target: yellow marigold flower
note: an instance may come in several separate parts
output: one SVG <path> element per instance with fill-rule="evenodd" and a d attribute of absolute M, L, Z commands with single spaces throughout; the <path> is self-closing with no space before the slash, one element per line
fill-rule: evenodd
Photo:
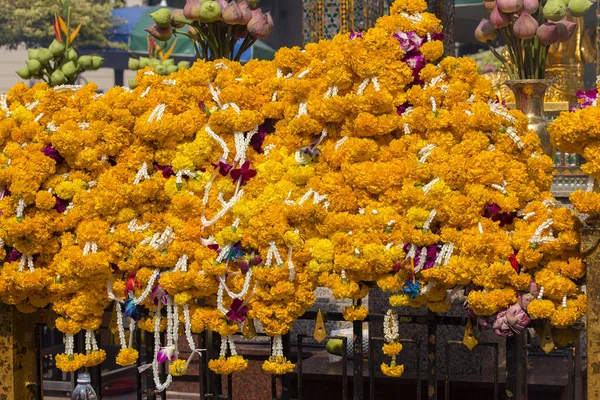
<path fill-rule="evenodd" d="M 176 303 L 182 305 L 186 304 L 192 300 L 192 298 L 191 294 L 187 291 L 182 291 L 184 292 L 177 293 L 174 297 L 174 299 Z"/>
<path fill-rule="evenodd" d="M 19 106 L 13 111 L 12 118 L 15 121 L 20 125 L 26 122 L 30 122 L 34 120 L 34 114 L 28 109 L 23 106 Z"/>
<path fill-rule="evenodd" d="M 400 353 L 401 352 L 403 347 L 401 343 L 397 342 L 393 342 L 395 343 L 387 343 L 383 345 L 382 350 L 384 354 L 391 357 L 396 355 Z"/>
<path fill-rule="evenodd" d="M 420 48 L 421 52 L 426 59 L 430 61 L 434 61 L 438 59 L 443 56 L 444 50 L 442 42 L 438 40 L 434 40 L 424 43 Z"/>
<path fill-rule="evenodd" d="M 547 319 L 551 317 L 555 311 L 555 306 L 553 302 L 549 300 L 545 299 L 535 299 L 528 305 L 527 310 L 528 314 L 534 319 Z"/>
<path fill-rule="evenodd" d="M 366 318 L 368 314 L 368 310 L 363 306 L 348 306 L 343 311 L 343 316 L 346 321 L 361 321 Z"/>
<path fill-rule="evenodd" d="M 124 367 L 128 366 L 133 365 L 137 362 L 139 356 L 139 352 L 135 349 L 127 347 L 128 348 L 122 348 L 119 352 L 116 359 L 117 364 Z"/>
<path fill-rule="evenodd" d="M 402 375 L 404 371 L 404 365 L 398 365 L 397 366 L 395 362 L 393 362 L 389 365 L 383 362 L 381 365 L 381 372 L 387 376 L 394 377 L 399 378 L 397 377 L 403 376 Z"/>
<path fill-rule="evenodd" d="M 264 361 L 262 365 L 262 369 L 268 373 L 275 375 L 284 375 L 288 373 L 292 372 L 295 367 L 295 364 L 293 364 L 288 360 L 284 357 L 280 356 L 271 356 L 268 360 Z"/>
<path fill-rule="evenodd" d="M 170 374 L 176 377 L 183 376 L 187 373 L 187 364 L 185 360 L 179 359 L 170 364 L 169 368 Z"/>
<path fill-rule="evenodd" d="M 46 191 L 41 191 L 36 194 L 36 207 L 43 210 L 50 210 L 54 208 L 56 204 L 56 200 L 52 194 L 50 192 Z"/>
<path fill-rule="evenodd" d="M 84 359 L 82 363 L 84 367 L 93 367 L 99 365 L 103 362 L 104 362 L 106 358 L 106 354 L 105 350 L 101 349 L 90 352 L 89 354 L 84 355 Z"/>
<path fill-rule="evenodd" d="M 55 356 L 56 364 L 57 368 L 64 372 L 73 372 L 78 370 L 84 365 L 84 361 L 85 357 L 83 354 L 76 353 L 71 355 L 63 354 L 58 354 Z"/>

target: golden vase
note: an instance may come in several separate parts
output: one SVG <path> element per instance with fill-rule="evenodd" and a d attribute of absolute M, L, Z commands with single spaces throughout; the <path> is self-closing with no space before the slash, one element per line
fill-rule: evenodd
<path fill-rule="evenodd" d="M 505 85 L 509 87 L 513 93 L 515 98 L 516 108 L 524 113 L 528 119 L 528 128 L 536 133 L 540 140 L 542 149 L 544 153 L 552 158 L 554 157 L 554 151 L 550 141 L 550 137 L 547 131 L 548 121 L 544 115 L 544 98 L 547 90 L 552 83 L 550 80 L 536 79 L 524 79 L 520 80 L 510 80 L 505 82 Z"/>

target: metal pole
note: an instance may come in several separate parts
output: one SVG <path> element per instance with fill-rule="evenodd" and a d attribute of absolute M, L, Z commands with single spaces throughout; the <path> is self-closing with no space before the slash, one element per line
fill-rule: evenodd
<path fill-rule="evenodd" d="M 437 327 L 434 314 L 430 313 L 427 321 L 428 339 L 427 343 L 428 363 L 428 400 L 438 400 L 436 360 L 436 333 Z"/>
<path fill-rule="evenodd" d="M 354 349 L 353 370 L 353 385 L 354 389 L 353 396 L 354 400 L 363 400 L 363 345 L 362 347 L 363 338 L 362 321 L 353 321 L 353 333 L 354 341 L 353 345 Z"/>

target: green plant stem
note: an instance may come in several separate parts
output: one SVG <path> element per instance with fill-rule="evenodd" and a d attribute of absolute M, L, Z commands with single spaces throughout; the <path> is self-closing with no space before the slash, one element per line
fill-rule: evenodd
<path fill-rule="evenodd" d="M 196 42 L 190 35 L 184 32 L 176 30 L 174 33 L 186 36 L 192 43 L 194 50 L 198 59 L 202 59 L 203 58 L 201 55 Z"/>
<path fill-rule="evenodd" d="M 492 41 L 487 41 L 491 53 L 503 64 L 507 71 L 511 79 L 514 79 L 514 72 L 505 57 L 504 57 L 495 50 L 491 42 Z"/>

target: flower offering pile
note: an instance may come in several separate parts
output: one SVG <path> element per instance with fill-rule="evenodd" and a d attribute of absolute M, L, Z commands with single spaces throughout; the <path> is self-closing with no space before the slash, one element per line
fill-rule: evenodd
<path fill-rule="evenodd" d="M 0 155 L 2 267 L 0 278 L 0 299 L 26 313 L 49 305 L 59 316 L 55 324 L 66 336 L 66 353 L 57 357 L 58 366 L 67 372 L 99 363 L 106 356 L 93 339 L 105 309 L 114 304 L 121 349 L 116 363 L 132 366 L 139 356 L 132 343 L 134 329 L 154 332 L 157 344 L 151 368 L 160 391 L 187 369 L 190 360 L 178 360 L 178 338 L 185 336 L 194 356 L 198 351 L 192 334 L 208 330 L 222 335 L 221 355 L 208 366 L 221 375 L 245 369 L 248 362 L 237 353 L 232 336 L 254 321 L 273 339 L 272 355 L 262 368 L 281 375 L 295 368 L 284 354 L 281 338 L 314 302 L 316 286 L 330 287 L 334 296 L 356 301 L 343 313 L 348 320 L 364 320 L 368 311 L 358 304 L 374 284 L 391 293 L 391 306 L 426 307 L 435 312 L 449 311 L 451 295 L 462 290 L 467 294 L 466 308 L 481 324 L 506 337 L 524 329 L 532 318 L 548 320 L 554 327 L 567 328 L 583 316 L 586 302 L 578 284 L 585 271 L 578 256 L 577 219 L 550 196 L 552 161 L 541 152 L 537 136 L 528 130 L 526 117 L 497 103 L 491 83 L 477 74 L 477 65 L 471 59 L 442 58 L 441 26 L 422 0 L 398 0 L 374 28 L 297 48 L 282 48 L 271 62 L 253 60 L 243 66 L 233 61 L 200 62 L 163 77 L 146 68 L 137 74 L 135 90 L 117 87 L 98 95 L 94 84 L 48 88 L 43 82 L 31 88 L 18 84 L 0 99 L 0 138 L 4 150 Z M 387 314 L 385 353 L 393 359 L 381 369 L 395 377 L 404 370 L 394 360 L 401 348 L 396 314 Z M 73 353 L 73 335 L 86 331 L 85 354 Z M 166 382 L 160 382 L 159 362 L 171 362 Z"/>

